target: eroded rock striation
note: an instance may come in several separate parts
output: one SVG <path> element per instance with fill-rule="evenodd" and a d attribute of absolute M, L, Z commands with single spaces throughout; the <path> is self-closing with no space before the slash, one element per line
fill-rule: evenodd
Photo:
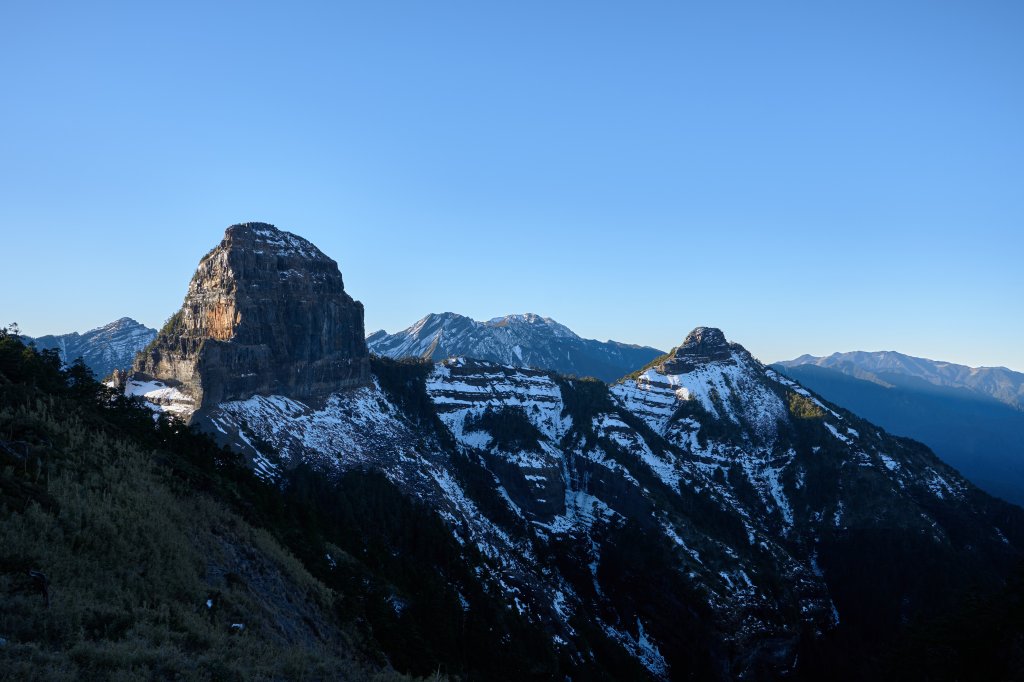
<path fill-rule="evenodd" d="M 613 386 L 539 370 L 456 357 L 437 363 L 374 362 L 374 384 L 332 396 L 325 406 L 313 407 L 275 395 L 222 403 L 208 413 L 207 423 L 248 453 L 260 477 L 284 483 L 299 464 L 335 471 L 378 470 L 410 496 L 434 507 L 461 544 L 481 557 L 471 574 L 494 577 L 508 606 L 542 628 L 578 669 L 564 676 L 597 679 L 585 667 L 602 665 L 602 651 L 619 650 L 643 669 L 606 675 L 614 679 L 829 679 L 804 652 L 847 635 L 893 642 L 904 624 L 968 583 L 996 585 L 1020 562 L 1024 548 L 1024 512 L 981 493 L 921 445 L 896 437 L 834 406 L 759 361 L 716 328 L 697 328 L 669 354 Z"/>
<path fill-rule="evenodd" d="M 278 394 L 300 399 L 324 397 L 340 389 L 365 385 L 369 380 L 369 357 L 364 337 L 363 306 L 346 293 L 337 263 L 305 239 L 263 223 L 246 223 L 229 226 L 221 243 L 201 259 L 182 306 L 159 333 L 156 339 L 136 357 L 132 370 L 135 378 L 157 378 L 190 397 L 196 410 L 230 400 L 243 400 L 258 394 Z"/>

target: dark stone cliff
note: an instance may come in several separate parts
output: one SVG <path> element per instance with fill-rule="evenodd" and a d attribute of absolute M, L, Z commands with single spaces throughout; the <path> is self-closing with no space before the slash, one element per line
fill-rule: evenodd
<path fill-rule="evenodd" d="M 298 399 L 322 397 L 340 389 L 367 384 L 369 380 L 369 357 L 364 337 L 363 306 L 346 293 L 337 263 L 307 240 L 264 223 L 247 223 L 229 226 L 222 241 L 200 261 L 180 311 L 174 315 L 152 344 L 137 356 L 132 369 L 136 376 L 147 375 L 176 385 L 193 398 L 197 409 L 258 394 L 281 394 Z"/>

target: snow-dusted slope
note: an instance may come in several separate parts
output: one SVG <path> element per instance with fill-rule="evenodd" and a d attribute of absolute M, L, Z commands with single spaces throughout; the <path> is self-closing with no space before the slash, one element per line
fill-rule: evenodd
<path fill-rule="evenodd" d="M 478 322 L 454 315 L 430 316 L 403 333 L 370 335 L 374 359 L 365 354 L 361 306 L 346 295 L 336 263 L 306 242 L 263 223 L 229 227 L 221 244 L 201 262 L 185 303 L 129 377 L 118 374 L 114 383 L 154 408 L 177 414 L 244 454 L 261 478 L 301 496 L 317 471 L 329 477 L 354 468 L 386 476 L 434 525 L 443 521 L 462 553 L 444 560 L 461 574 L 458 604 L 466 628 L 508 617 L 521 625 L 513 629 L 554 659 L 537 669 L 581 679 L 775 679 L 790 673 L 815 678 L 801 664 L 821 658 L 820 641 L 891 641 L 908 621 L 967 585 L 996 588 L 1024 556 L 1024 511 L 985 496 L 914 441 L 894 438 L 767 368 L 715 329 L 698 328 L 670 353 L 581 339 L 560 324 L 531 314 Z M 614 379 L 643 367 L 615 386 L 563 374 Z M 385 356 L 411 356 L 424 360 L 399 362 Z M 428 598 L 411 608 L 435 608 Z"/>
<path fill-rule="evenodd" d="M 833 526 L 842 529 L 865 500 L 849 498 L 844 488 L 845 478 L 855 478 L 881 491 L 895 493 L 884 508 L 872 509 L 870 517 L 857 520 L 871 524 L 899 523 L 917 515 L 914 508 L 923 497 L 964 501 L 973 487 L 915 443 L 895 439 L 850 414 L 837 411 L 793 381 L 764 366 L 739 345 L 727 343 L 718 330 L 698 329 L 666 359 L 610 389 L 620 403 L 668 441 L 688 452 L 685 475 L 703 475 L 710 486 L 728 498 L 736 498 L 737 487 L 748 487 L 755 492 L 738 507 L 747 516 L 764 519 L 766 532 L 787 534 L 803 523 L 810 529 L 830 518 Z M 835 497 L 818 509 L 809 502 L 809 472 L 821 477 L 823 469 L 834 477 Z M 708 360 L 709 347 L 716 357 Z"/>
<path fill-rule="evenodd" d="M 175 386 L 158 380 L 143 380 L 139 378 L 126 378 L 123 383 L 122 389 L 126 396 L 141 399 L 147 407 L 157 412 L 164 412 L 175 416 L 186 421 L 195 410 L 194 400 Z M 117 382 L 112 380 L 107 385 L 113 388 L 117 386 Z"/>
<path fill-rule="evenodd" d="M 905 561 L 880 550 L 895 537 L 930 562 L 965 561 L 981 575 L 1018 559 L 1024 538 L 1021 517 L 981 493 L 918 444 L 895 438 L 831 405 L 763 365 L 714 329 L 697 329 L 680 347 L 611 389 L 598 381 L 569 379 L 538 370 L 454 357 L 439 364 L 402 365 L 378 360 L 373 386 L 335 394 L 319 407 L 274 395 L 221 404 L 200 422 L 210 432 L 249 451 L 257 471 L 273 481 L 301 460 L 330 471 L 355 467 L 379 469 L 410 494 L 433 505 L 465 547 L 473 547 L 511 605 L 543 628 L 572 655 L 589 656 L 594 637 L 606 637 L 660 678 L 687 667 L 695 655 L 687 624 L 696 619 L 717 635 L 702 645 L 728 676 L 778 674 L 793 669 L 802 632 L 813 637 L 833 628 L 858 606 L 849 601 L 851 577 L 837 567 L 869 552 L 882 573 L 906 569 Z M 624 579 L 622 549 L 635 539 L 659 557 L 642 580 Z M 580 631 L 581 623 L 598 628 L 599 633 Z"/>
<path fill-rule="evenodd" d="M 533 314 L 511 315 L 481 322 L 453 313 L 428 315 L 407 329 L 391 335 L 379 330 L 366 339 L 372 353 L 393 358 L 418 357 L 441 360 L 451 357 L 466 357 L 508 365 L 553 370 L 566 375 L 591 376 L 612 382 L 663 353 L 656 349 L 611 341 L 605 342 L 581 338 L 565 326 L 551 319 Z"/>
<path fill-rule="evenodd" d="M 567 642 L 572 630 L 550 605 L 559 592 L 559 585 L 546 577 L 527 537 L 493 520 L 480 509 L 481 499 L 470 494 L 458 463 L 452 460 L 461 453 L 444 446 L 443 437 L 408 413 L 376 378 L 371 386 L 344 391 L 331 396 L 324 405 L 314 406 L 281 396 L 255 396 L 247 400 L 224 403 L 204 416 L 200 424 L 213 436 L 248 453 L 257 473 L 268 480 L 278 480 L 285 470 L 302 462 L 329 472 L 351 469 L 368 469 L 381 472 L 411 496 L 429 503 L 450 526 L 457 540 L 479 557 L 478 574 L 493 578 L 501 586 L 509 602 L 532 619 L 543 622 Z"/>
<path fill-rule="evenodd" d="M 60 335 L 49 335 L 27 340 L 31 341 L 40 349 L 56 348 L 64 362 L 69 363 L 80 357 L 99 379 L 105 377 L 116 369 L 125 369 L 130 367 L 136 354 L 152 341 L 157 332 L 127 317 L 125 317 L 98 328 L 80 334 L 76 332 Z"/>

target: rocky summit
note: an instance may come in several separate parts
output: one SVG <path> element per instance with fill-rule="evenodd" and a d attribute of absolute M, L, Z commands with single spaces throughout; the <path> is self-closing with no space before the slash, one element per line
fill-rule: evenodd
<path fill-rule="evenodd" d="M 674 349 L 660 364 L 661 369 L 670 373 L 683 373 L 709 360 L 732 362 L 732 350 L 737 346 L 727 341 L 722 331 L 716 328 L 704 327 L 698 327 L 689 333 L 682 344 Z"/>
<path fill-rule="evenodd" d="M 201 259 L 181 309 L 170 318 L 155 340 L 135 360 L 127 388 L 156 403 L 190 404 L 194 411 L 229 400 L 243 400 L 257 394 L 276 394 L 301 399 L 324 397 L 340 389 L 367 384 L 369 373 L 369 359 L 364 337 L 363 306 L 346 293 L 337 263 L 305 239 L 265 223 L 244 223 L 227 228 L 222 242 Z"/>

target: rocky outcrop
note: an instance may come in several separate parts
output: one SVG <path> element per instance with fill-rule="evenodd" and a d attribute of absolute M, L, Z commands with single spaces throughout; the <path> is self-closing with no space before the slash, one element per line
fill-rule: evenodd
<path fill-rule="evenodd" d="M 741 346 L 727 341 L 721 330 L 711 327 L 697 327 L 688 334 L 681 345 L 673 349 L 659 369 L 668 373 L 684 373 L 692 370 L 708 362 L 723 362 L 729 364 L 733 363 L 732 350 L 743 350 Z"/>
<path fill-rule="evenodd" d="M 264 223 L 248 223 L 229 226 L 222 241 L 200 261 L 181 309 L 169 320 L 152 344 L 137 356 L 133 366 L 135 377 L 160 379 L 191 397 L 197 410 L 229 400 L 242 400 L 258 394 L 278 394 L 300 399 L 324 397 L 339 389 L 364 385 L 369 379 L 369 358 L 364 338 L 363 305 L 346 294 L 338 264 L 307 240 Z"/>

